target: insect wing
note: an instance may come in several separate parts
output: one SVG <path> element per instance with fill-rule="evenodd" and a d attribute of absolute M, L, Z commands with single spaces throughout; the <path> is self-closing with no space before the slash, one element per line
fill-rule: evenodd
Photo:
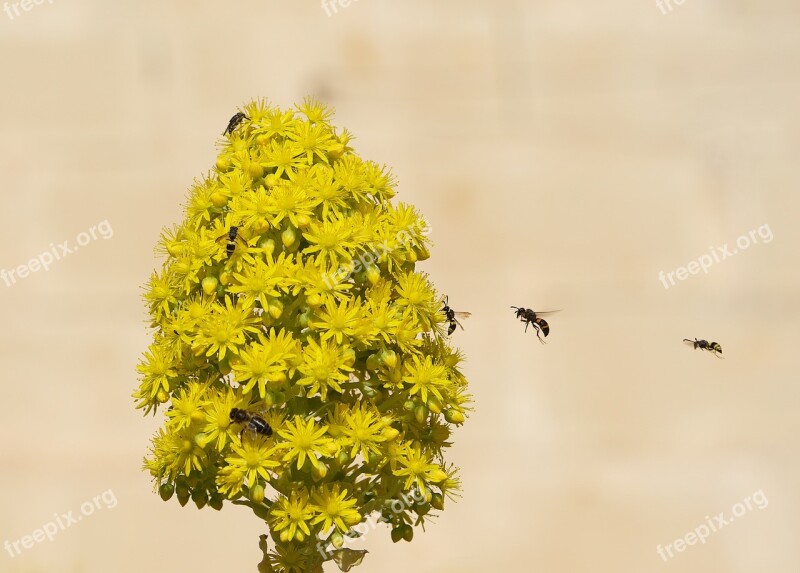
<path fill-rule="evenodd" d="M 547 315 L 559 312 L 562 310 L 560 309 L 556 309 L 558 310 L 540 311 L 534 311 L 537 316 L 540 315 Z"/>

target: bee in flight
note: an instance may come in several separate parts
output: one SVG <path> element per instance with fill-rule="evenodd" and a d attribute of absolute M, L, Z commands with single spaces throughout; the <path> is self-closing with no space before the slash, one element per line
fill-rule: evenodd
<path fill-rule="evenodd" d="M 230 414 L 230 420 L 232 423 L 245 424 L 240 433 L 240 439 L 245 430 L 249 430 L 258 435 L 267 437 L 271 436 L 273 432 L 271 426 L 261 417 L 239 408 L 232 408 Z"/>
<path fill-rule="evenodd" d="M 463 325 L 458 320 L 458 318 L 465 319 L 471 316 L 471 313 L 467 312 L 457 312 L 448 306 L 448 298 L 446 295 L 442 311 L 445 315 L 446 319 L 449 323 L 448 331 L 448 335 L 451 335 L 455 331 L 457 326 L 463 329 Z"/>
<path fill-rule="evenodd" d="M 250 119 L 247 115 L 241 112 L 238 112 L 230 119 L 226 129 L 222 134 L 225 135 L 232 134 L 236 128 L 242 121 L 246 119 Z"/>
<path fill-rule="evenodd" d="M 219 242 L 227 238 L 226 252 L 229 258 L 235 251 L 237 241 L 241 243 L 244 247 L 246 249 L 248 245 L 239 233 L 239 227 L 232 225 L 227 232 L 219 236 L 215 242 Z"/>
<path fill-rule="evenodd" d="M 705 340 L 699 340 L 695 338 L 694 340 L 684 339 L 684 341 L 692 345 L 694 349 L 700 348 L 701 350 L 705 350 L 711 352 L 719 358 L 724 358 L 720 355 L 722 354 L 722 349 L 720 344 L 716 342 L 709 342 Z"/>
<path fill-rule="evenodd" d="M 547 322 L 538 316 L 554 313 L 559 311 L 548 311 L 538 312 L 531 309 L 520 307 L 511 306 L 511 308 L 516 310 L 515 315 L 519 320 L 525 323 L 525 332 L 527 329 L 528 325 L 532 325 L 536 332 L 537 337 L 543 345 L 545 341 L 540 335 L 540 330 L 546 338 L 549 333 L 549 326 Z"/>

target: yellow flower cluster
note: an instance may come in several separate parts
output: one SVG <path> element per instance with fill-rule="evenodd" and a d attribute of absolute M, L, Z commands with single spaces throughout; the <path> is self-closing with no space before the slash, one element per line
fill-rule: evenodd
<path fill-rule="evenodd" d="M 162 497 L 220 509 L 225 499 L 250 507 L 269 527 L 274 549 L 263 562 L 275 572 L 318 571 L 322 562 L 333 559 L 348 568 L 364 556 L 342 546 L 372 515 L 391 525 L 392 540 L 411 539 L 414 527 L 444 506 L 444 496 L 458 493 L 457 469 L 444 463 L 452 425 L 463 423 L 470 399 L 459 365 L 463 356 L 448 343 L 442 297 L 415 264 L 429 257 L 427 225 L 412 205 L 391 203 L 395 182 L 387 169 L 359 158 L 350 147 L 351 135 L 330 125 L 331 110 L 310 98 L 293 110 L 280 110 L 263 101 L 251 102 L 232 120 L 214 170 L 191 187 L 183 223 L 163 231 L 157 250 L 166 260 L 145 287 L 154 339 L 139 364 L 140 386 L 134 394 L 138 408 L 155 413 L 163 404 L 166 416 L 145 462 Z"/>

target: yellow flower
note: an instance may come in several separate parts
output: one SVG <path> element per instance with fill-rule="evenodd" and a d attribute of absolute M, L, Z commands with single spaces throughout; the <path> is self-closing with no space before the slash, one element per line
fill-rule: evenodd
<path fill-rule="evenodd" d="M 200 345 L 207 347 L 206 356 L 218 355 L 220 360 L 224 359 L 228 351 L 238 355 L 240 347 L 246 344 L 246 333 L 256 333 L 260 331 L 255 325 L 259 319 L 252 312 L 251 308 L 238 306 L 230 296 L 226 296 L 224 306 L 215 302 L 211 315 L 203 323 L 197 338 Z"/>
<path fill-rule="evenodd" d="M 178 287 L 177 282 L 173 276 L 166 273 L 158 274 L 154 272 L 151 276 L 144 298 L 149 303 L 151 315 L 157 320 L 166 317 L 170 315 L 172 306 L 177 305 Z"/>
<path fill-rule="evenodd" d="M 239 430 L 231 425 L 230 412 L 236 405 L 239 399 L 233 389 L 227 388 L 223 391 L 216 391 L 211 394 L 204 412 L 205 424 L 202 429 L 204 436 L 202 442 L 203 446 L 216 440 L 216 449 L 223 452 L 229 439 L 233 441 Z"/>
<path fill-rule="evenodd" d="M 309 419 L 307 423 L 299 416 L 295 416 L 294 421 L 287 424 L 285 429 L 277 432 L 286 441 L 277 444 L 276 448 L 290 450 L 282 457 L 283 461 L 290 462 L 296 458 L 298 470 L 302 468 L 307 458 L 315 468 L 319 468 L 320 464 L 319 459 L 323 457 L 329 457 L 334 455 L 337 449 L 333 440 L 325 435 L 327 431 L 327 426 L 317 427 L 313 419 Z"/>
<path fill-rule="evenodd" d="M 174 358 L 172 354 L 165 349 L 161 344 L 153 343 L 145 354 L 144 359 L 137 368 L 144 377 L 140 390 L 144 391 L 142 397 L 146 396 L 149 398 L 155 397 L 159 391 L 170 392 L 170 383 L 172 379 L 176 378 L 177 372 L 173 362 Z"/>
<path fill-rule="evenodd" d="M 294 131 L 287 136 L 297 143 L 300 148 L 306 153 L 306 160 L 310 165 L 313 161 L 315 156 L 327 163 L 328 159 L 327 152 L 333 148 L 334 143 L 329 128 L 318 123 L 297 121 L 295 124 Z"/>
<path fill-rule="evenodd" d="M 355 335 L 361 319 L 361 309 L 357 299 L 349 303 L 345 300 L 337 305 L 326 302 L 323 309 L 319 313 L 319 319 L 311 322 L 311 326 L 316 329 L 322 331 L 321 337 L 322 341 L 332 338 L 341 345 L 345 337 L 351 338 Z"/>
<path fill-rule="evenodd" d="M 231 444 L 234 455 L 224 458 L 232 472 L 237 470 L 241 473 L 242 479 L 247 481 L 247 484 L 251 486 L 257 483 L 259 477 L 267 482 L 271 479 L 268 470 L 279 467 L 280 463 L 274 459 L 275 448 L 270 447 L 270 439 L 243 439 L 241 444 Z"/>
<path fill-rule="evenodd" d="M 288 541 L 292 540 L 303 541 L 306 537 L 311 535 L 309 525 L 314 513 L 313 507 L 309 505 L 308 493 L 304 489 L 298 490 L 291 490 L 290 498 L 282 496 L 278 498 L 270 511 L 270 520 L 274 530 L 280 533 L 280 541 Z"/>
<path fill-rule="evenodd" d="M 263 399 L 266 395 L 266 386 L 268 382 L 281 380 L 286 377 L 282 374 L 287 370 L 287 359 L 294 355 L 287 355 L 283 347 L 269 342 L 265 336 L 258 334 L 259 342 L 252 343 L 247 350 L 243 350 L 239 352 L 238 360 L 231 365 L 238 381 L 244 385 L 243 389 L 245 393 L 250 392 L 257 383 L 259 397 Z"/>
<path fill-rule="evenodd" d="M 312 491 L 312 509 L 319 514 L 313 519 L 312 524 L 322 523 L 321 531 L 326 531 L 334 525 L 342 534 L 361 521 L 361 514 L 353 507 L 357 504 L 355 499 L 346 499 L 349 493 L 346 489 L 340 492 L 340 486 L 327 484 Z"/>
<path fill-rule="evenodd" d="M 414 356 L 411 361 L 405 364 L 406 375 L 402 378 L 404 382 L 411 385 L 409 392 L 411 396 L 415 395 L 419 393 L 423 401 L 427 403 L 429 399 L 429 393 L 436 397 L 441 401 L 445 399 L 443 395 L 450 383 L 446 375 L 446 369 L 443 365 L 434 364 L 430 356 L 425 356 L 421 361 L 419 356 Z"/>
<path fill-rule="evenodd" d="M 309 387 L 307 395 L 310 397 L 318 393 L 321 395 L 322 400 L 327 400 L 329 387 L 339 393 L 343 392 L 340 383 L 347 381 L 353 369 L 345 362 L 345 356 L 351 350 L 346 346 L 339 346 L 330 341 L 324 341 L 317 343 L 313 338 L 309 338 L 303 353 L 303 362 L 298 368 L 305 376 L 298 380 L 297 384 Z"/>
<path fill-rule="evenodd" d="M 408 491 L 414 484 L 422 492 L 428 491 L 427 485 L 445 481 L 448 477 L 439 465 L 431 463 L 431 456 L 423 452 L 419 445 L 414 445 L 406 448 L 405 454 L 400 457 L 398 461 L 401 468 L 393 471 L 394 476 L 405 477 L 404 489 Z"/>
<path fill-rule="evenodd" d="M 312 245 L 304 251 L 309 254 L 317 253 L 315 264 L 324 268 L 327 264 L 333 270 L 337 270 L 341 263 L 345 263 L 351 260 L 350 252 L 356 248 L 356 243 L 351 240 L 354 231 L 352 218 L 341 215 L 335 215 L 329 219 L 318 221 L 312 221 L 307 230 L 303 234 L 304 238 Z"/>
<path fill-rule="evenodd" d="M 309 121 L 313 123 L 327 123 L 333 114 L 333 111 L 313 97 L 307 96 L 301 105 L 296 106 L 299 111 L 306 116 Z"/>
<path fill-rule="evenodd" d="M 203 409 L 207 402 L 205 398 L 206 385 L 197 383 L 191 383 L 181 391 L 179 395 L 173 399 L 173 408 L 167 411 L 168 423 L 176 430 L 180 430 L 186 428 L 195 423 L 203 421 L 205 417 Z"/>
<path fill-rule="evenodd" d="M 303 148 L 296 143 L 287 141 L 283 142 L 278 142 L 273 140 L 268 149 L 263 150 L 263 157 L 262 166 L 266 168 L 275 168 L 275 175 L 279 177 L 286 171 L 292 171 L 300 167 L 303 163 Z"/>
<path fill-rule="evenodd" d="M 425 330 L 430 330 L 436 322 L 440 320 L 439 312 L 441 308 L 427 279 L 424 275 L 413 272 L 408 272 L 398 275 L 398 284 L 395 289 L 398 295 L 397 304 L 400 308 L 409 310 L 413 318 L 418 321 Z"/>
<path fill-rule="evenodd" d="M 370 450 L 376 454 L 382 454 L 378 444 L 385 439 L 383 434 L 384 426 L 380 416 L 377 412 L 362 404 L 361 406 L 345 414 L 345 424 L 343 431 L 342 445 L 351 448 L 350 457 L 354 458 L 358 452 L 367 460 Z"/>

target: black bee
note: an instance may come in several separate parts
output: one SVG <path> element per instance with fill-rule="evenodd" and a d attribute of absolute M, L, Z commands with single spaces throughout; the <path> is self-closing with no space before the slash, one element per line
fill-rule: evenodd
<path fill-rule="evenodd" d="M 240 433 L 240 437 L 245 430 L 249 430 L 258 435 L 269 437 L 273 432 L 269 424 L 262 418 L 245 410 L 237 408 L 232 408 L 230 415 L 230 421 L 233 423 L 246 424 Z"/>
<path fill-rule="evenodd" d="M 463 329 L 463 325 L 456 318 L 466 319 L 472 315 L 468 312 L 457 312 L 448 306 L 448 298 L 446 295 L 442 311 L 445 315 L 448 322 L 449 320 L 448 335 L 451 335 L 455 330 L 457 325 Z"/>
<path fill-rule="evenodd" d="M 224 130 L 223 135 L 232 134 L 235 129 L 242 121 L 246 119 L 250 119 L 247 115 L 241 112 L 237 112 L 236 114 L 232 116 L 225 131 Z"/>
<path fill-rule="evenodd" d="M 544 339 L 540 336 L 540 329 L 546 338 L 549 333 L 549 326 L 546 321 L 538 316 L 539 315 L 551 314 L 559 311 L 550 311 L 538 312 L 531 309 L 520 307 L 511 306 L 512 309 L 516 309 L 515 315 L 521 321 L 525 323 L 525 332 L 527 329 L 528 325 L 532 325 L 536 332 L 537 337 L 543 345 L 545 343 Z"/>
<path fill-rule="evenodd" d="M 247 247 L 247 243 L 241 236 L 239 233 L 239 227 L 232 225 L 227 232 L 217 238 L 216 241 L 219 242 L 224 239 L 227 239 L 226 248 L 226 252 L 229 258 L 234 253 L 237 241 L 244 245 L 245 250 Z"/>
<path fill-rule="evenodd" d="M 694 349 L 700 348 L 701 350 L 705 350 L 711 352 L 719 358 L 724 358 L 720 355 L 722 354 L 722 349 L 720 344 L 716 342 L 709 342 L 705 340 L 699 340 L 695 338 L 694 340 L 684 339 L 684 341 L 692 345 Z"/>

